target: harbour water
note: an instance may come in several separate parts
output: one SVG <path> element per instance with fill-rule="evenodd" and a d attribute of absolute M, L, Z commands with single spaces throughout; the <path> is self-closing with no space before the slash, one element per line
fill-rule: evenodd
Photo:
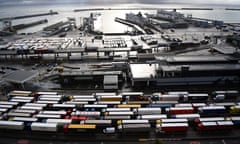
<path fill-rule="evenodd" d="M 25 33 L 36 32 L 40 30 L 44 27 L 60 21 L 64 21 L 67 20 L 67 17 L 72 17 L 76 18 L 77 25 L 81 24 L 80 23 L 80 17 L 89 16 L 92 11 L 77 12 L 73 12 L 74 9 L 99 8 L 158 8 L 213 8 L 213 10 L 181 10 L 182 13 L 186 14 L 192 14 L 192 16 L 196 17 L 213 19 L 222 20 L 227 23 L 240 23 L 240 15 L 239 11 L 224 10 L 227 8 L 239 8 L 240 4 L 237 0 L 233 0 L 226 2 L 219 0 L 215 0 L 208 3 L 208 5 L 206 1 L 195 1 L 191 4 L 187 4 L 189 0 L 181 1 L 174 0 L 168 1 L 164 0 L 160 1 L 152 0 L 136 0 L 132 1 L 128 0 L 113 1 L 109 0 L 105 0 L 101 1 L 97 0 L 82 1 L 72 0 L 55 0 L 51 1 L 29 0 L 20 0 L 22 1 L 13 0 L 9 1 L 5 0 L 0 0 L 0 18 L 6 17 L 26 15 L 29 14 L 45 13 L 51 10 L 59 12 L 59 15 L 45 16 L 15 20 L 12 21 L 12 25 L 24 23 L 28 23 L 42 19 L 48 19 L 48 23 L 29 28 L 19 31 L 19 33 Z M 125 18 L 125 13 L 132 12 L 137 14 L 140 10 L 105 10 L 103 11 L 98 11 L 102 13 L 101 19 L 99 23 L 99 29 L 106 33 L 110 32 L 119 33 L 126 31 L 130 28 L 126 26 L 113 21 L 115 17 Z M 154 13 L 157 11 L 151 10 L 145 10 L 141 13 Z M 0 27 L 4 26 L 0 22 Z"/>

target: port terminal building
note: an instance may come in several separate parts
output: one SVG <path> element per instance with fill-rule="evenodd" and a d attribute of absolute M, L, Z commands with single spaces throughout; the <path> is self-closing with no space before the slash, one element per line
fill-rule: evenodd
<path fill-rule="evenodd" d="M 156 57 L 157 61 L 146 63 L 129 63 L 129 70 L 132 86 L 160 86 L 183 85 L 194 85 L 217 84 L 236 83 L 240 83 L 240 65 L 237 61 L 233 59 L 229 59 L 229 57 L 221 57 L 201 56 L 197 57 L 191 56 L 179 56 L 177 57 L 174 56 L 170 57 Z"/>

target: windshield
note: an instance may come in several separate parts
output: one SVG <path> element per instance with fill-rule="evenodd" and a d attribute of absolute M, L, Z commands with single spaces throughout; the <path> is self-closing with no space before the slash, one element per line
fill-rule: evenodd
<path fill-rule="evenodd" d="M 239 143 L 240 105 L 239 93 L 240 73 L 240 0 L 234 0 L 77 0 L 0 0 L 0 140 L 5 143 L 29 144 L 34 143 L 50 143 L 54 144 L 81 143 L 89 143 L 106 144 L 110 143 L 173 144 L 211 144 L 215 143 L 228 144 Z"/>

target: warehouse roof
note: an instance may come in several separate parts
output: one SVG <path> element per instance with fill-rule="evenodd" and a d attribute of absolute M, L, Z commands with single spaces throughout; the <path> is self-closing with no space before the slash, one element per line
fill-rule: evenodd
<path fill-rule="evenodd" d="M 114 84 L 118 83 L 118 75 L 104 75 L 104 84 Z"/>
<path fill-rule="evenodd" d="M 150 78 L 155 76 L 156 75 L 156 71 L 158 68 L 158 64 L 130 64 L 130 67 L 133 79 L 134 78 Z"/>
<path fill-rule="evenodd" d="M 183 66 L 184 67 L 188 67 L 188 70 L 191 71 L 213 71 L 230 70 L 240 70 L 240 65 L 238 64 L 209 64 L 207 65 L 203 64 L 201 65 L 184 65 L 178 66 L 170 65 L 172 66 L 167 65 L 161 66 L 161 69 L 166 72 L 167 71 L 171 72 L 172 71 L 182 71 Z"/>
<path fill-rule="evenodd" d="M 31 71 L 17 70 L 18 71 L 14 71 L 4 76 L 3 75 L 3 79 L 9 82 L 17 83 L 22 84 L 25 82 L 30 80 L 38 75 L 38 72 L 36 71 Z"/>

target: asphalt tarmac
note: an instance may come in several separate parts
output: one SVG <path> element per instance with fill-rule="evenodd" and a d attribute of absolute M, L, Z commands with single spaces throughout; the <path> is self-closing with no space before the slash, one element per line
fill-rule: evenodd
<path fill-rule="evenodd" d="M 40 144 L 44 143 L 49 144 L 106 144 L 118 143 L 131 144 L 154 144 L 155 140 L 159 140 L 163 142 L 163 144 L 239 144 L 240 138 L 240 129 L 234 129 L 231 131 L 226 131 L 204 132 L 201 133 L 191 129 L 185 134 L 165 134 L 157 133 L 159 134 L 151 133 L 127 133 L 121 134 L 123 133 L 111 134 L 103 134 L 82 132 L 64 133 L 59 132 L 59 133 L 40 132 L 22 131 L 3 131 L 5 130 L 0 131 L 0 144 Z"/>

